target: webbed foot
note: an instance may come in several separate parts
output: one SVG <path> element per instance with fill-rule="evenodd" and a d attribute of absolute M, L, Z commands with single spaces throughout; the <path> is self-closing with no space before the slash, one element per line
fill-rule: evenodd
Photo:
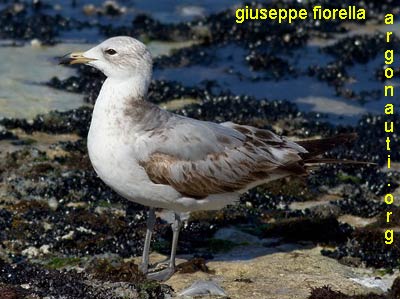
<path fill-rule="evenodd" d="M 175 272 L 175 268 L 171 267 L 167 267 L 167 268 L 158 271 L 152 272 L 148 272 L 147 274 L 147 278 L 151 280 L 161 281 L 165 281 L 169 279 Z"/>

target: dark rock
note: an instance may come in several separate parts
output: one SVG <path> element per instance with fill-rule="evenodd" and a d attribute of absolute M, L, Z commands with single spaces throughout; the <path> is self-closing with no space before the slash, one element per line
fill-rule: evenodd
<path fill-rule="evenodd" d="M 297 241 L 310 241 L 325 244 L 339 244 L 347 241 L 350 236 L 352 229 L 347 225 L 342 225 L 334 218 L 293 218 L 276 221 L 277 222 L 264 225 L 264 229 L 262 229 L 262 236 L 267 238 L 274 237 L 281 237 L 290 242 Z"/>
<path fill-rule="evenodd" d="M 265 80 L 270 79 L 281 80 L 290 77 L 296 76 L 297 71 L 289 63 L 289 62 L 271 54 L 259 52 L 253 49 L 246 58 L 247 63 L 249 64 L 252 70 L 257 71 L 262 71 L 266 73 L 265 77 L 262 78 Z"/>
<path fill-rule="evenodd" d="M 177 271 L 181 273 L 194 273 L 200 271 L 207 273 L 212 273 L 207 266 L 204 258 L 194 258 L 186 262 L 182 263 L 177 266 Z"/>
<path fill-rule="evenodd" d="M 379 295 L 371 293 L 363 295 L 346 295 L 339 291 L 335 291 L 330 288 L 332 287 L 326 286 L 322 286 L 324 287 L 314 288 L 312 289 L 311 294 L 308 298 L 309 299 L 389 299 L 392 297 L 388 297 L 384 295 Z"/>
<path fill-rule="evenodd" d="M 4 130 L 0 128 L 0 140 L 16 140 L 19 138 L 16 136 L 12 133 L 6 130 Z"/>
<path fill-rule="evenodd" d="M 0 11 L 0 38 L 7 39 L 15 39 L 30 40 L 35 38 L 40 39 L 42 43 L 49 44 L 54 44 L 57 36 L 61 33 L 59 32 L 71 29 L 71 21 L 59 15 L 49 15 L 42 12 L 42 7 L 41 2 L 35 2 L 32 8 L 27 7 L 25 4 L 21 3 L 10 5 Z"/>
<path fill-rule="evenodd" d="M 7 285 L 4 286 L 0 284 L 0 291 L 5 291 L 8 297 L 1 297 L 9 299 L 22 298 L 26 295 L 41 297 L 51 296 L 56 298 L 77 299 L 100 299 L 121 298 L 114 293 L 111 284 L 111 289 L 94 282 L 90 283 L 91 277 L 84 274 L 79 274 L 74 271 L 61 271 L 42 268 L 38 265 L 31 264 L 26 262 L 20 262 L 16 264 L 10 264 L 0 259 L 0 282 Z M 171 295 L 172 289 L 165 285 L 161 285 L 155 282 L 145 281 L 140 281 L 142 282 L 125 284 L 125 287 L 137 292 L 146 298 L 165 298 Z M 13 285 L 20 285 L 23 284 L 29 284 L 29 290 L 23 290 L 21 287 Z M 102 279 L 107 282 L 114 278 L 103 275 Z M 122 273 L 118 273 L 120 277 L 125 277 L 126 271 Z M 116 289 L 120 284 L 115 286 Z"/>
<path fill-rule="evenodd" d="M 379 229 L 372 229 L 365 228 L 361 229 L 358 229 L 353 232 L 348 243 L 340 245 L 337 250 L 331 251 L 322 250 L 322 254 L 339 260 L 346 256 L 349 256 L 358 258 L 365 263 L 365 266 L 379 268 L 397 268 L 399 265 L 400 251 L 399 243 L 400 233 L 394 233 L 394 243 L 390 245 L 385 244 L 384 232 Z"/>
<path fill-rule="evenodd" d="M 157 40 L 172 41 L 176 41 L 187 40 L 192 38 L 193 34 L 189 25 L 184 23 L 172 24 L 164 24 L 160 22 L 145 14 L 138 14 L 132 22 L 131 26 L 114 27 L 110 25 L 106 25 L 100 26 L 100 30 L 104 35 L 109 37 L 113 36 L 124 35 L 139 37 L 142 39 Z"/>
<path fill-rule="evenodd" d="M 19 128 L 29 133 L 36 131 L 51 133 L 75 133 L 81 136 L 87 136 L 90 124 L 92 112 L 92 109 L 88 107 L 83 107 L 65 112 L 60 112 L 54 111 L 47 114 L 37 116 L 32 122 L 22 119 L 1 119 L 0 124 L 9 129 Z"/>
<path fill-rule="evenodd" d="M 348 66 L 358 63 L 364 64 L 375 58 L 379 54 L 384 52 L 388 48 L 388 44 L 386 41 L 386 34 L 380 33 L 372 36 L 368 35 L 359 35 L 343 38 L 333 45 L 324 48 L 323 51 L 332 55 L 342 62 L 344 64 Z M 394 46 L 398 49 L 399 42 L 398 38 L 393 37 L 389 45 Z"/>

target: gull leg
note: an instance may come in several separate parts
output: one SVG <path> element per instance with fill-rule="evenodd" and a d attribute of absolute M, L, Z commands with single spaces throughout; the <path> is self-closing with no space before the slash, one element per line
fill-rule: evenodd
<path fill-rule="evenodd" d="M 139 268 L 142 273 L 147 274 L 148 270 L 149 260 L 150 246 L 152 234 L 155 225 L 156 219 L 155 212 L 154 208 L 150 208 L 148 212 L 147 227 L 146 234 L 143 251 L 141 264 Z"/>
<path fill-rule="evenodd" d="M 174 274 L 175 270 L 175 263 L 176 253 L 178 242 L 179 234 L 182 222 L 179 214 L 175 213 L 175 219 L 173 224 L 172 225 L 173 235 L 171 253 L 168 267 L 165 269 L 157 272 L 151 273 L 149 273 L 147 277 L 150 279 L 154 280 L 163 281 L 167 280 Z"/>
<path fill-rule="evenodd" d="M 175 267 L 175 263 L 176 253 L 178 242 L 179 234 L 181 227 L 182 223 L 179 214 L 175 213 L 175 220 L 173 224 L 172 223 L 173 236 L 171 252 L 169 267 L 174 269 Z"/>

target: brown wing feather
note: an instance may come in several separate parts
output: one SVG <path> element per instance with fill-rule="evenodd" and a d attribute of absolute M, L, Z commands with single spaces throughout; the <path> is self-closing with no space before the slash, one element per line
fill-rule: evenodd
<path fill-rule="evenodd" d="M 298 154 L 301 149 L 304 153 L 304 149 L 289 141 L 279 137 L 270 131 L 257 129 L 252 127 L 234 125 L 235 129 L 245 135 L 246 139 L 241 146 L 233 148 L 226 148 L 225 152 L 209 154 L 202 160 L 192 161 L 181 159 L 165 153 L 158 152 L 151 155 L 146 161 L 142 161 L 141 165 L 145 170 L 152 181 L 156 183 L 170 185 L 182 194 L 196 198 L 203 198 L 211 194 L 215 194 L 238 191 L 255 182 L 271 179 L 275 177 L 294 174 L 305 174 L 305 169 L 298 163 L 301 159 Z"/>

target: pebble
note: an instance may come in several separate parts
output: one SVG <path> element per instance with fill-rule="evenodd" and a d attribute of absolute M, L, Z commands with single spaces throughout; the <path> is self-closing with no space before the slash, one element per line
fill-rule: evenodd
<path fill-rule="evenodd" d="M 225 292 L 216 282 L 212 281 L 199 280 L 199 281 L 194 282 L 191 286 L 184 290 L 179 293 L 178 296 L 192 296 L 190 297 L 197 296 L 207 295 L 212 296 L 222 296 L 226 297 L 227 295 Z"/>
<path fill-rule="evenodd" d="M 50 208 L 54 211 L 56 211 L 59 205 L 58 199 L 57 201 L 55 198 L 52 198 L 48 200 L 48 204 Z"/>
<path fill-rule="evenodd" d="M 30 257 L 28 258 L 33 258 L 39 256 L 40 252 L 38 248 L 31 246 L 21 251 L 21 254 Z"/>

